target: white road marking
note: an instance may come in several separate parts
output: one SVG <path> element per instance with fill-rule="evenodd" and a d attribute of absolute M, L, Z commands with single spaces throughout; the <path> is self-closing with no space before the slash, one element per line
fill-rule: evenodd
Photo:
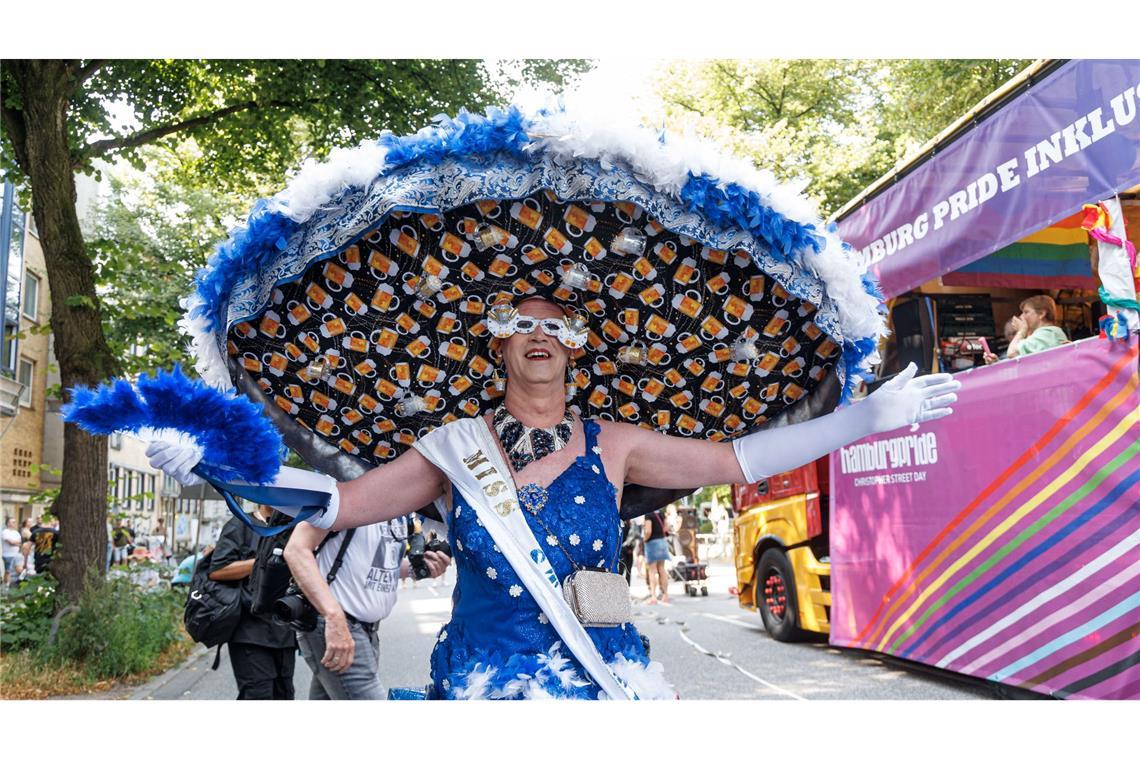
<path fill-rule="evenodd" d="M 709 613 L 698 613 L 702 616 L 715 619 L 744 628 L 760 631 L 766 630 L 761 626 L 754 625 L 746 622 L 723 616 Z"/>
<path fill-rule="evenodd" d="M 711 656 L 719 662 L 735 669 L 747 677 L 771 689 L 788 696 L 795 700 L 806 701 L 806 698 L 768 682 L 718 654 L 711 652 L 704 648 L 688 637 L 686 636 L 684 632 L 679 630 L 680 637 L 693 647 L 700 653 Z"/>

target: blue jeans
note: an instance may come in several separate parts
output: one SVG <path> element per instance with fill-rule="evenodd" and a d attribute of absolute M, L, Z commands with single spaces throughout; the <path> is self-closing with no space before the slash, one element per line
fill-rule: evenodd
<path fill-rule="evenodd" d="M 319 663 L 325 652 L 325 620 L 320 618 L 316 629 L 312 632 L 296 634 L 298 646 L 313 675 L 309 693 L 309 700 L 382 700 L 386 698 L 380 684 L 378 671 L 379 655 L 378 637 L 376 633 L 367 633 L 358 622 L 350 621 L 347 626 L 355 644 L 353 662 L 346 671 L 336 674 Z"/>

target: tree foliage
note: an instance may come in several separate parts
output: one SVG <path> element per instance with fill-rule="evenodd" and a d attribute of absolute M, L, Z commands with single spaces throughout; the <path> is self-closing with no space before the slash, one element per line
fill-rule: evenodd
<path fill-rule="evenodd" d="M 173 146 L 192 137 L 201 151 L 195 156 L 183 155 L 182 172 L 187 181 L 219 191 L 248 190 L 268 180 L 278 182 L 302 158 L 325 155 L 329 149 L 377 136 L 382 131 L 408 132 L 423 127 L 435 114 L 502 104 L 518 81 L 543 80 L 561 86 L 587 69 L 588 63 L 576 60 L 521 61 L 492 71 L 479 60 L 429 59 L 371 60 L 139 60 L 75 62 L 73 75 L 75 86 L 68 108 L 67 126 L 74 170 L 93 171 L 95 159 L 123 158 L 142 171 L 146 167 L 145 145 Z M 22 108 L 17 88 L 5 86 L 5 105 L 18 111 Z"/>
<path fill-rule="evenodd" d="M 165 148 L 180 160 L 169 172 L 186 186 L 216 193 L 246 193 L 267 185 L 280 185 L 287 169 L 336 147 L 375 137 L 384 129 L 402 132 L 423 126 L 434 114 L 500 103 L 511 79 L 539 77 L 561 82 L 587 69 L 583 61 L 520 62 L 499 78 L 478 60 L 0 60 L 0 165 L 15 182 L 23 179 L 44 252 L 53 309 L 51 321 L 62 386 L 95 385 L 120 372 L 122 347 L 146 325 L 171 328 L 172 304 L 161 301 L 183 291 L 186 259 L 200 256 L 202 244 L 221 236 L 188 240 L 180 222 L 141 212 L 137 230 L 124 218 L 108 218 L 106 229 L 124 233 L 125 239 L 93 247 L 85 240 L 76 209 L 75 172 L 96 172 L 97 161 L 126 160 L 142 172 L 149 168 L 147 145 Z M 88 569 L 102 567 L 107 455 L 105 443 L 66 425 L 62 485 L 54 510 L 60 515 L 62 551 L 54 566 L 64 598 L 78 600 Z M 152 293 L 103 293 L 108 303 L 100 303 L 100 281 L 144 292 L 143 282 L 155 286 Z M 169 233 L 173 245 L 154 245 L 155 235 Z M 186 206 L 202 209 L 211 203 L 202 196 Z M 186 141 L 193 141 L 194 151 L 177 150 Z M 113 335 L 109 343 L 104 321 Z"/>
<path fill-rule="evenodd" d="M 897 61 L 805 60 L 715 60 L 675 63 L 664 70 L 656 85 L 672 127 L 690 128 L 725 145 L 786 181 L 809 181 L 806 192 L 818 202 L 825 216 L 839 207 L 1028 63 L 1015 60 L 901 60 Z"/>
<path fill-rule="evenodd" d="M 187 339 L 176 326 L 182 315 L 179 300 L 191 291 L 194 273 L 204 266 L 214 247 L 249 207 L 249 198 L 215 192 L 196 183 L 191 185 L 178 178 L 191 146 L 183 144 L 174 153 L 151 146 L 139 150 L 148 169 L 146 173 L 119 169 L 109 177 L 109 192 L 97 206 L 87 244 L 94 260 L 104 328 L 110 346 L 127 376 L 180 364 L 190 373 L 193 366 Z"/>

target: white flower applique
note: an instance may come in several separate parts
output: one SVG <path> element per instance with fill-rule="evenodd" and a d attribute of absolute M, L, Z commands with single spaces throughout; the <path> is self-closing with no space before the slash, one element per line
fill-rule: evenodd
<path fill-rule="evenodd" d="M 459 551 L 463 551 L 463 547 L 460 539 L 457 536 L 456 540 L 456 544 L 457 548 Z"/>
<path fill-rule="evenodd" d="M 489 578 L 493 580 L 497 578 L 497 570 L 493 567 L 489 567 L 486 569 L 486 573 Z"/>
<path fill-rule="evenodd" d="M 545 625 L 549 623 L 548 618 L 541 611 L 538 615 L 538 623 Z"/>
<path fill-rule="evenodd" d="M 558 542 L 556 537 L 552 535 L 548 535 L 546 538 L 546 542 L 551 546 L 557 546 Z"/>
<path fill-rule="evenodd" d="M 573 546 L 577 546 L 580 542 L 580 537 L 576 533 L 570 535 L 569 538 L 570 544 Z"/>
<path fill-rule="evenodd" d="M 442 642 L 447 640 L 448 634 L 447 629 L 443 629 L 438 637 L 438 641 Z"/>
<path fill-rule="evenodd" d="M 501 551 L 497 544 L 493 544 L 493 550 L 498 553 L 501 553 Z"/>
<path fill-rule="evenodd" d="M 509 595 L 516 598 L 522 595 L 522 588 L 519 584 L 514 584 L 509 589 Z"/>
<path fill-rule="evenodd" d="M 600 469 L 596 466 L 598 465 L 591 465 L 591 468 L 595 474 L 600 474 Z"/>
<path fill-rule="evenodd" d="M 574 501 L 575 503 L 580 505 L 585 503 L 585 497 L 581 495 L 578 495 L 574 497 Z"/>
<path fill-rule="evenodd" d="M 595 445 L 592 448 L 593 453 L 600 455 L 602 454 L 602 450 L 600 446 Z"/>
<path fill-rule="evenodd" d="M 603 544 L 602 539 L 597 539 L 592 543 L 592 547 L 594 551 L 601 551 Z"/>

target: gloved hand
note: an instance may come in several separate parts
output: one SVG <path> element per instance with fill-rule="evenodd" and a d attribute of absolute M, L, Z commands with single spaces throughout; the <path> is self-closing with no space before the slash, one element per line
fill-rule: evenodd
<path fill-rule="evenodd" d="M 957 400 L 956 392 L 962 385 L 946 373 L 914 378 L 918 368 L 912 363 L 902 372 L 865 399 L 830 414 L 797 424 L 756 432 L 733 441 L 734 451 L 745 481 L 750 483 L 803 465 L 863 437 L 942 418 L 952 413 L 951 405 Z"/>
<path fill-rule="evenodd" d="M 901 372 L 862 401 L 850 407 L 852 412 L 862 417 L 868 435 L 885 432 L 908 425 L 916 430 L 918 424 L 942 418 L 952 413 L 951 405 L 957 400 L 956 392 L 962 385 L 947 373 L 934 374 L 916 378 L 917 366 L 912 362 Z"/>
<path fill-rule="evenodd" d="M 331 529 L 339 511 L 339 493 L 336 480 L 326 475 L 297 468 L 282 466 L 270 486 L 322 492 L 330 496 L 326 510 L 308 518 L 308 522 L 319 528 Z M 185 486 L 193 486 L 205 481 L 191 471 L 201 458 L 201 451 L 193 446 L 173 444 L 165 441 L 153 441 L 145 451 L 151 466 L 166 473 Z M 274 506 L 276 510 L 294 516 L 298 513 L 299 509 Z"/>
<path fill-rule="evenodd" d="M 190 470 L 200 461 L 202 452 L 196 447 L 179 445 L 160 440 L 151 442 L 146 451 L 150 466 L 163 472 L 172 477 L 184 486 L 195 486 L 205 481 Z"/>

